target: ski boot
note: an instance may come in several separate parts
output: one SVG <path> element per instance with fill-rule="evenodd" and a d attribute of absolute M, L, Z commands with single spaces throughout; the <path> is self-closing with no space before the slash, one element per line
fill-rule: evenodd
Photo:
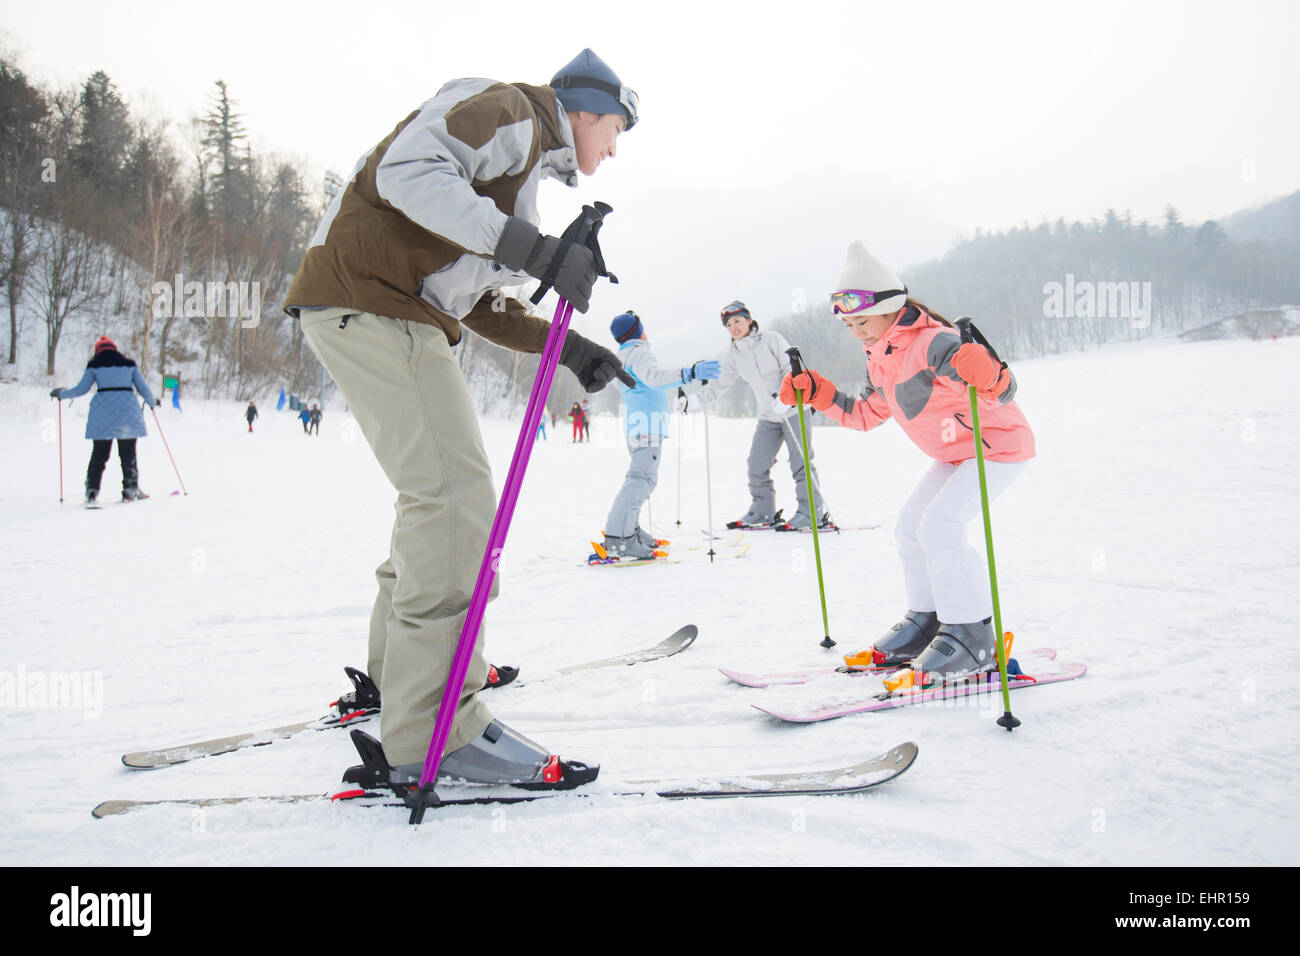
<path fill-rule="evenodd" d="M 650 560 L 667 556 L 665 553 L 642 543 L 635 534 L 625 537 L 618 537 L 605 534 L 603 545 L 593 541 L 596 561 L 589 559 L 589 563 L 611 563 L 617 561 Z"/>
<path fill-rule="evenodd" d="M 860 667 L 883 668 L 897 667 L 907 663 L 927 647 L 934 638 L 940 627 L 936 611 L 921 612 L 909 610 L 901 621 L 897 623 L 881 638 L 872 645 L 862 650 L 844 657 L 845 665 L 850 668 Z"/>
<path fill-rule="evenodd" d="M 671 544 L 669 540 L 658 539 L 643 530 L 638 525 L 634 530 L 634 535 L 640 543 L 652 549 L 665 547 Z"/>
<path fill-rule="evenodd" d="M 125 503 L 133 501 L 146 499 L 150 497 L 147 493 L 145 493 L 136 486 L 129 486 L 123 488 L 121 501 Z"/>
<path fill-rule="evenodd" d="M 750 528 L 758 529 L 778 526 L 783 523 L 783 509 L 778 509 L 774 515 L 762 515 L 751 509 L 741 519 L 727 523 L 726 527 L 730 530 Z"/>
<path fill-rule="evenodd" d="M 526 789 L 572 789 L 596 779 L 600 766 L 561 759 L 499 721 L 494 719 L 479 737 L 462 747 L 443 756 L 438 773 L 438 780 L 453 779 L 488 785 L 511 785 Z M 364 763 L 348 768 L 341 780 L 367 789 L 389 788 L 402 797 L 417 788 L 424 768 L 424 761 L 395 766 L 390 765 L 379 741 L 358 729 L 352 731 L 352 738 Z"/>
<path fill-rule="evenodd" d="M 345 672 L 353 684 L 354 689 L 340 696 L 338 700 L 331 703 L 331 713 L 327 719 L 333 722 L 347 722 L 362 716 L 371 716 L 379 713 L 381 708 L 381 695 L 378 687 L 368 675 L 355 668 L 345 667 Z M 489 665 L 487 679 L 481 690 L 503 687 L 517 679 L 520 668 L 508 665 Z"/>
<path fill-rule="evenodd" d="M 998 664 L 995 637 L 991 617 L 978 622 L 957 624 L 940 624 L 935 638 L 912 661 L 908 670 L 886 681 L 886 687 L 891 691 L 929 687 L 942 683 L 956 683 L 998 669 Z"/>
<path fill-rule="evenodd" d="M 87 485 L 85 488 L 85 496 L 84 507 L 88 509 L 99 509 L 101 506 L 98 500 L 99 489 Z"/>
<path fill-rule="evenodd" d="M 799 510 L 788 522 L 776 524 L 773 530 L 780 531 L 797 531 L 810 530 L 812 526 L 811 516 Z M 838 527 L 833 522 L 828 511 L 822 515 L 817 527 L 819 531 L 838 531 Z"/>

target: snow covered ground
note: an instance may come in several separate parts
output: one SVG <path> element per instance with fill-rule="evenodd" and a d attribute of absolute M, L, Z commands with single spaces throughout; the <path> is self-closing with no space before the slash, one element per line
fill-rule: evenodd
<path fill-rule="evenodd" d="M 706 517 L 702 430 L 689 426 L 666 455 L 652 522 L 682 563 L 627 570 L 582 566 L 627 463 L 613 419 L 597 419 L 590 445 L 570 444 L 564 423 L 536 448 L 504 557 L 502 595 L 488 610 L 488 660 L 522 666 L 521 684 L 487 696 L 497 716 L 555 750 L 603 765 L 601 780 L 827 767 L 863 759 L 906 739 L 919 744 L 919 760 L 902 778 L 860 796 L 738 801 L 568 797 L 526 806 L 448 808 L 417 831 L 401 811 L 318 804 L 155 809 L 97 821 L 88 812 L 99 800 L 329 791 L 355 756 L 346 734 L 330 732 L 148 773 L 123 769 L 121 753 L 310 718 L 346 687 L 341 665 L 363 665 L 374 568 L 386 552 L 393 494 L 342 406 L 327 408 L 319 439 L 268 407 L 250 436 L 238 402 L 195 402 L 159 413 L 190 495 L 171 497 L 178 485 L 153 424 L 139 448 L 146 502 L 86 512 L 78 504 L 89 444 L 80 438 L 88 398 L 64 408 L 65 504 L 57 503 L 56 405 L 34 386 L 0 385 L 0 442 L 8 453 L 0 493 L 0 816 L 0 859 L 9 864 L 619 864 L 1300 864 L 1298 671 L 1300 340 L 1154 343 L 1017 363 L 1021 404 L 1037 434 L 1040 457 L 994 508 L 1004 618 L 1021 652 L 1046 645 L 1090 667 L 1083 680 L 1015 693 L 1016 733 L 998 730 L 988 708 L 912 708 L 804 726 L 776 724 L 747 705 L 764 700 L 799 700 L 799 689 L 752 690 L 729 684 L 716 667 L 762 670 L 825 665 L 811 536 L 747 533 L 748 554 L 709 563 L 701 546 Z M 814 433 L 828 505 L 840 523 L 884 526 L 822 538 L 831 631 L 845 651 L 870 643 L 905 610 L 890 527 L 925 461 L 893 424 L 866 435 L 825 426 Z M 739 515 L 747 503 L 743 467 L 752 421 L 711 421 L 714 525 Z M 667 662 L 556 677 L 557 668 L 649 645 L 689 621 L 701 628 L 696 646 Z M 483 423 L 498 483 L 504 478 L 518 424 Z M 54 674 L 84 678 L 86 696 L 56 690 Z M 785 461 L 776 467 L 781 505 L 794 508 Z M 103 484 L 111 502 L 120 472 L 113 458 Z M 678 448 L 682 450 L 681 529 L 676 529 Z"/>

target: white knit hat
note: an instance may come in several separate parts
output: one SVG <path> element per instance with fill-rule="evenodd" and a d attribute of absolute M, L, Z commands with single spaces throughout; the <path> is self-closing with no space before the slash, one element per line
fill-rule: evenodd
<path fill-rule="evenodd" d="M 907 289 L 895 273 L 868 252 L 861 241 L 853 241 L 848 248 L 846 259 L 837 290 L 861 290 L 875 292 L 898 290 L 898 294 L 890 296 L 855 314 L 860 315 L 876 315 L 894 312 L 903 307 L 906 301 Z"/>

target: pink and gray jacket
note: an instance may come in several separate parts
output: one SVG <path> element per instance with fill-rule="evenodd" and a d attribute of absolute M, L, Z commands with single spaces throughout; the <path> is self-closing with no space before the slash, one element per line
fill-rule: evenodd
<path fill-rule="evenodd" d="M 846 427 L 867 431 L 893 417 L 921 450 L 936 460 L 956 465 L 976 456 L 968 389 L 951 364 L 961 343 L 958 333 L 911 304 L 882 338 L 864 350 L 867 356 L 867 381 L 860 398 L 852 398 L 837 389 L 835 399 L 824 414 Z M 1014 400 L 1017 385 L 1013 376 L 1008 388 L 997 398 L 979 397 L 980 423 L 987 461 L 1023 462 L 1035 456 L 1035 442 L 1030 426 Z"/>

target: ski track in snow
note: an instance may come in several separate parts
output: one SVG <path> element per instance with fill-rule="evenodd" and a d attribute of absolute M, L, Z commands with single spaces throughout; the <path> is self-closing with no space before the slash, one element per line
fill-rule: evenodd
<path fill-rule="evenodd" d="M 652 505 L 653 529 L 682 563 L 630 570 L 582 567 L 628 464 L 614 421 L 598 417 L 589 444 L 572 444 L 561 427 L 536 446 L 501 564 L 502 596 L 488 608 L 488 660 L 523 667 L 519 684 L 485 696 L 498 717 L 561 753 L 602 764 L 601 782 L 816 769 L 850 763 L 913 739 L 921 753 L 906 775 L 864 795 L 743 801 L 571 796 L 531 805 L 440 809 L 419 829 L 399 810 L 322 804 L 162 807 L 96 822 L 88 812 L 100 800 L 329 792 L 356 754 L 342 730 L 145 773 L 121 768 L 121 753 L 274 726 L 317 715 L 346 686 L 342 664 L 363 666 L 374 571 L 387 549 L 394 494 L 343 407 L 328 408 L 317 439 L 269 401 L 250 436 L 238 402 L 185 401 L 185 413 L 158 410 L 190 495 L 170 496 L 179 487 L 151 416 L 138 453 L 147 502 L 119 506 L 117 458 L 105 470 L 103 510 L 86 513 L 78 502 L 90 444 L 81 438 L 88 397 L 64 408 L 65 504 L 58 505 L 54 406 L 37 387 L 0 385 L 0 435 L 12 450 L 0 499 L 6 553 L 0 557 L 0 690 L 56 672 L 85 675 L 103 691 L 74 707 L 3 698 L 0 856 L 11 864 L 116 864 L 528 864 L 579 863 L 696 864 L 845 864 L 1296 865 L 1300 831 L 1293 809 L 1300 764 L 1296 594 L 1300 587 L 1300 513 L 1299 339 L 1125 346 L 1017 363 L 1021 405 L 1037 434 L 1039 457 L 993 508 L 1004 625 L 1017 633 L 1017 650 L 1054 646 L 1060 660 L 1088 663 L 1084 679 L 1012 695 L 1022 726 L 1011 735 L 995 727 L 990 706 L 920 706 L 796 727 L 762 717 L 749 704 L 815 700 L 829 682 L 763 690 L 733 686 L 716 667 L 760 671 L 826 666 L 812 537 L 747 531 L 745 557 L 707 560 L 703 433 L 697 416 L 668 445 Z M 816 458 L 831 511 L 841 524 L 883 523 L 882 529 L 821 536 L 831 634 L 845 653 L 871 642 L 905 610 L 891 523 L 927 462 L 893 423 L 865 435 L 831 426 L 815 429 Z M 753 421 L 711 419 L 714 530 L 747 508 L 744 468 Z M 687 622 L 701 628 L 694 647 L 663 662 L 561 676 L 558 668 L 651 645 Z M 498 488 L 508 465 L 519 423 L 482 423 Z M 780 505 L 793 512 L 793 487 L 783 455 L 774 472 Z M 678 453 L 684 475 L 678 528 Z"/>

